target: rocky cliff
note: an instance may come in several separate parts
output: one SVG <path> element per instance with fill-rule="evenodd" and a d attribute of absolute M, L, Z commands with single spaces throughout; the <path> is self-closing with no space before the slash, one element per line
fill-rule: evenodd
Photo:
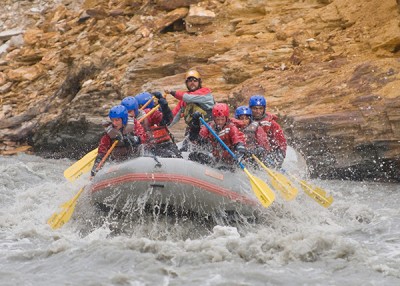
<path fill-rule="evenodd" d="M 246 103 L 250 95 L 261 94 L 266 96 L 269 111 L 277 114 L 290 144 L 306 158 L 311 175 L 326 178 L 393 180 L 400 181 L 400 17 L 397 1 L 299 0 L 210 0 L 206 1 L 186 0 L 121 1 L 103 0 L 74 1 L 70 0 L 47 1 L 39 0 L 26 1 L 6 0 L 0 10 L 0 129 L 0 146 L 3 155 L 29 150 L 44 155 L 78 158 L 96 145 L 101 129 L 99 122 L 107 115 L 108 109 L 127 95 L 134 95 L 145 90 L 149 91 L 184 88 L 183 75 L 188 68 L 197 68 L 202 75 L 204 84 L 212 89 L 217 100 L 229 103 L 232 108 Z M 172 107 L 178 102 L 172 98 L 167 98 Z M 181 133 L 177 127 L 172 130 L 179 137 Z"/>

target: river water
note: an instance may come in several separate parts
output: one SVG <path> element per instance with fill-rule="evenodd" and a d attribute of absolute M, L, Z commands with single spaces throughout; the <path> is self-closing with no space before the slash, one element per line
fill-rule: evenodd
<path fill-rule="evenodd" d="M 190 221 L 168 224 L 139 225 L 140 231 L 116 235 L 107 224 L 83 233 L 78 221 L 71 221 L 58 230 L 53 230 L 45 223 L 51 214 L 59 210 L 59 205 L 68 200 L 87 182 L 85 178 L 69 184 L 63 177 L 63 171 L 74 162 L 67 160 L 52 160 L 29 155 L 20 155 L 12 157 L 0 157 L 0 285 L 400 285 L 400 185 L 358 182 L 307 180 L 331 192 L 336 201 L 326 210 L 300 191 L 295 201 L 285 202 L 278 196 L 272 206 L 265 210 L 265 220 L 261 223 L 250 224 L 244 227 L 220 225 L 203 228 Z"/>

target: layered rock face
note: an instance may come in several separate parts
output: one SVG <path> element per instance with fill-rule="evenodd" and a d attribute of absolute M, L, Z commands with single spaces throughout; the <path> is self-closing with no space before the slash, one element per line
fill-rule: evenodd
<path fill-rule="evenodd" d="M 371 1 L 323 0 L 296 1 L 292 0 L 266 1 L 214 0 L 202 1 L 190 0 L 122 1 L 100 0 L 74 1 L 70 0 L 48 1 L 40 0 L 26 1 L 6 0 L 0 9 L 0 129 L 0 146 L 2 154 L 10 154 L 29 149 L 38 154 L 78 158 L 96 146 L 102 130 L 99 122 L 106 117 L 110 107 L 119 103 L 123 97 L 141 92 L 169 89 L 184 89 L 184 73 L 190 68 L 196 68 L 202 75 L 204 85 L 211 88 L 217 101 L 229 103 L 232 108 L 246 104 L 250 95 L 259 94 L 266 96 L 268 111 L 277 114 L 290 144 L 304 156 L 308 164 L 311 175 L 327 178 L 367 179 L 400 181 L 400 32 L 398 3 L 394 0 Z M 168 97 L 171 108 L 178 102 L 174 98 Z M 180 137 L 179 128 L 172 130 Z"/>

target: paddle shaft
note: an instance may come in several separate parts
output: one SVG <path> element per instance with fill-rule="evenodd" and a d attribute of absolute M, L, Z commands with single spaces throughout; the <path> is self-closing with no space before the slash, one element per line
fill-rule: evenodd
<path fill-rule="evenodd" d="M 152 114 L 157 110 L 158 110 L 159 106 L 160 105 L 157 105 L 154 107 L 147 113 L 138 119 L 139 124 L 140 123 L 145 119 Z"/>
<path fill-rule="evenodd" d="M 274 193 L 265 182 L 262 181 L 258 178 L 252 175 L 238 159 L 237 157 L 230 149 L 215 132 L 205 121 L 201 116 L 200 119 L 203 124 L 209 131 L 218 141 L 229 153 L 233 157 L 240 167 L 246 174 L 250 180 L 252 187 L 252 189 L 263 206 L 267 208 L 275 199 L 275 195 Z"/>
<path fill-rule="evenodd" d="M 200 119 L 203 124 L 209 131 L 218 141 L 224 148 L 235 160 L 239 165 L 241 169 L 244 169 L 246 167 L 240 162 L 239 161 L 237 157 L 223 141 L 215 132 L 205 121 L 201 116 Z"/>
<path fill-rule="evenodd" d="M 319 204 L 324 207 L 327 208 L 332 204 L 333 200 L 334 200 L 332 195 L 328 196 L 325 190 L 319 187 L 317 187 L 313 186 L 304 180 L 299 179 L 297 178 L 293 175 L 289 173 L 288 173 L 290 177 L 291 177 L 299 183 L 306 194 Z"/>
<path fill-rule="evenodd" d="M 52 215 L 48 221 L 48 224 L 52 227 L 50 228 L 55 229 L 59 228 L 69 221 L 73 213 L 76 206 L 76 203 L 78 199 L 83 192 L 85 188 L 85 186 L 79 190 L 79 191 L 73 198 L 64 204 L 63 205 L 63 210 L 58 214 L 56 213 Z M 96 171 L 101 168 L 102 165 L 109 156 L 119 141 L 117 139 L 112 145 L 101 161 L 96 169 Z"/>
<path fill-rule="evenodd" d="M 98 147 L 87 154 L 68 168 L 64 171 L 64 177 L 68 179 L 70 181 L 74 181 L 82 175 L 91 169 L 98 153 Z M 159 105 L 157 105 L 137 121 L 140 123 L 141 122 L 156 111 L 159 107 Z"/>
<path fill-rule="evenodd" d="M 143 110 L 150 104 L 154 97 L 153 97 L 149 99 L 143 106 L 139 108 L 139 110 Z"/>
<path fill-rule="evenodd" d="M 326 192 L 323 188 L 313 186 L 304 180 L 302 180 L 298 178 L 289 172 L 282 168 L 281 167 L 281 171 L 285 174 L 289 175 L 293 180 L 300 184 L 302 190 L 310 197 L 315 201 L 322 206 L 326 208 L 330 206 L 334 200 L 332 196 L 328 197 Z"/>
<path fill-rule="evenodd" d="M 265 170 L 270 178 L 271 182 L 271 183 L 275 189 L 277 189 L 286 200 L 290 200 L 294 199 L 297 195 L 298 191 L 297 188 L 294 187 L 291 182 L 287 177 L 280 173 L 272 170 L 267 167 L 255 154 L 252 154 L 252 158 Z"/>
<path fill-rule="evenodd" d="M 155 96 L 154 96 L 148 100 L 143 106 L 139 108 L 139 110 L 143 110 L 150 104 L 153 99 L 154 101 Z M 162 97 L 166 98 L 167 94 L 166 94 Z"/>
<path fill-rule="evenodd" d="M 112 145 L 100 162 L 98 166 L 96 168 L 96 172 L 99 171 L 102 166 L 107 158 L 114 148 L 118 143 L 120 141 L 116 140 Z M 153 113 L 158 109 L 159 105 L 156 106 L 144 116 L 138 120 L 138 124 L 139 123 L 145 119 L 147 117 Z"/>
<path fill-rule="evenodd" d="M 114 148 L 118 143 L 120 141 L 116 140 L 111 146 L 105 155 L 102 159 L 99 164 L 96 168 L 96 172 L 99 171 L 102 166 L 107 158 L 110 154 Z"/>

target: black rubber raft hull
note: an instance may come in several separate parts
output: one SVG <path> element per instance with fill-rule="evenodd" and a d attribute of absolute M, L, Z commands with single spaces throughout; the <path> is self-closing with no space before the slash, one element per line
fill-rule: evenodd
<path fill-rule="evenodd" d="M 110 165 L 99 172 L 87 188 L 91 203 L 120 211 L 131 211 L 150 206 L 162 206 L 196 213 L 200 215 L 208 215 L 223 211 L 229 213 L 234 212 L 246 216 L 253 216 L 255 211 L 262 208 L 252 191 L 249 180 L 243 171 L 239 169 L 235 172 L 218 170 L 192 161 L 176 158 L 164 158 L 140 157 L 117 164 Z"/>

